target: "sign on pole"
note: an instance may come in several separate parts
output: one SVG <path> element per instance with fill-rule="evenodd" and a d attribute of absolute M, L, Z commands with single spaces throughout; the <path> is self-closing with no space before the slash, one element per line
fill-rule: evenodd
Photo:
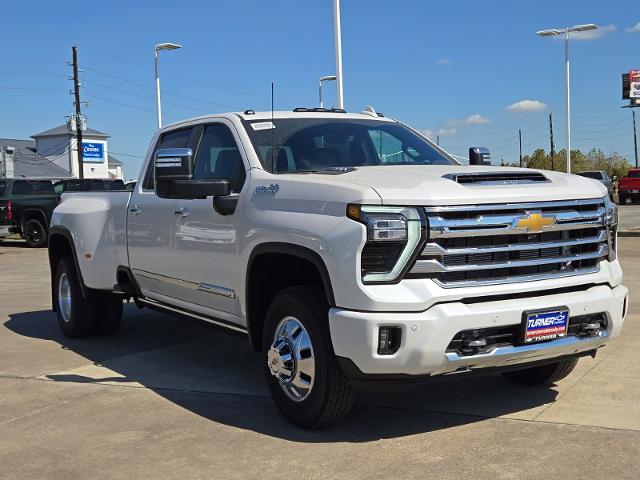
<path fill-rule="evenodd" d="M 629 98 L 634 99 L 640 99 L 640 70 L 629 70 Z"/>
<path fill-rule="evenodd" d="M 83 159 L 85 163 L 104 163 L 104 143 L 82 142 L 83 152 Z"/>

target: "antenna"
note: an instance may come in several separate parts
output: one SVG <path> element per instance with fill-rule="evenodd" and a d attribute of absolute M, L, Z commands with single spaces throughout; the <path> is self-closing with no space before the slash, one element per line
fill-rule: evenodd
<path fill-rule="evenodd" d="M 275 83 L 271 82 L 271 145 L 271 157 L 272 173 L 277 173 L 277 164 L 274 160 L 275 152 L 275 126 L 273 122 L 274 120 L 274 84 Z"/>

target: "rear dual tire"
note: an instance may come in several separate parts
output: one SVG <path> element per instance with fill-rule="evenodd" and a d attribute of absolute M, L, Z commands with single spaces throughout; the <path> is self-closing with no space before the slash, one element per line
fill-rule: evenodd
<path fill-rule="evenodd" d="M 87 291 L 85 297 L 72 257 L 65 257 L 58 263 L 54 280 L 53 292 L 58 322 L 63 333 L 70 338 L 81 338 L 95 333 L 102 334 L 112 334 L 117 331 L 121 322 L 123 305 L 121 298 L 109 292 Z"/>

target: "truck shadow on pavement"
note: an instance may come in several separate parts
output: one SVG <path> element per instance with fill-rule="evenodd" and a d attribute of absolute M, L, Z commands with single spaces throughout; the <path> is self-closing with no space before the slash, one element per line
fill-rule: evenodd
<path fill-rule="evenodd" d="M 146 388 L 189 411 L 209 420 L 275 437 L 301 442 L 364 442 L 429 432 L 507 415 L 521 419 L 532 418 L 534 413 L 525 411 L 553 402 L 558 394 L 555 390 L 544 388 L 527 388 L 511 384 L 499 376 L 486 376 L 432 384 L 394 392 L 361 392 L 350 417 L 340 424 L 320 431 L 306 431 L 291 425 L 280 416 L 268 394 L 260 355 L 251 351 L 245 339 L 223 333 L 205 324 L 181 320 L 148 310 L 140 310 L 128 304 L 120 331 L 116 335 L 78 339 L 68 339 L 62 335 L 53 312 L 45 310 L 12 314 L 4 326 L 18 335 L 55 342 L 63 349 L 74 353 L 84 358 L 50 353 L 43 347 L 41 380 L 112 385 L 114 389 L 119 387 Z M 64 367 L 58 368 L 55 363 L 64 357 Z"/>

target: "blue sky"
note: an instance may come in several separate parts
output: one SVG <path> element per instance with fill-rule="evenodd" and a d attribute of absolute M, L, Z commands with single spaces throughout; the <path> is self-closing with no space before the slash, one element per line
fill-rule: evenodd
<path fill-rule="evenodd" d="M 161 53 L 164 123 L 205 113 L 244 109 L 269 109 L 271 81 L 275 82 L 277 109 L 317 105 L 317 78 L 335 72 L 331 0 L 139 1 L 83 2 L 79 13 L 68 3 L 64 9 L 50 1 L 8 2 L 3 6 L 3 41 L 0 47 L 0 138 L 23 138 L 62 123 L 73 108 L 69 88 L 71 45 L 78 44 L 83 84 L 82 97 L 91 103 L 85 111 L 89 126 L 111 134 L 110 151 L 125 163 L 126 178 L 135 177 L 155 126 L 153 44 L 172 41 L 184 45 L 182 50 Z M 426 131 L 441 134 L 441 144 L 455 154 L 465 155 L 468 145 L 490 146 L 494 160 L 516 161 L 518 154 L 517 129 L 522 128 L 525 153 L 548 145 L 547 114 L 553 112 L 557 149 L 564 147 L 564 78 L 563 43 L 534 35 L 540 29 L 595 22 L 603 28 L 593 38 L 571 41 L 573 146 L 587 150 L 593 147 L 633 157 L 630 109 L 621 109 L 620 74 L 640 65 L 640 15 L 636 0 L 510 1 L 342 0 L 342 17 L 345 107 L 356 112 L 368 105 Z M 511 111 L 506 108 L 525 99 L 543 103 L 540 111 Z M 326 105 L 336 102 L 333 84 L 326 85 Z"/>

